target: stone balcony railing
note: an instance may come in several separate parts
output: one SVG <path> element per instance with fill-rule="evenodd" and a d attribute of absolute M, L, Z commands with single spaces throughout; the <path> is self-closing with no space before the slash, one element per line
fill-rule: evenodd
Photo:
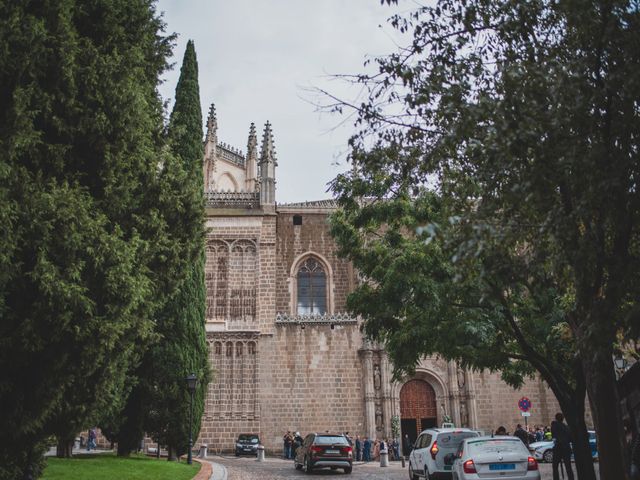
<path fill-rule="evenodd" d="M 260 204 L 260 196 L 259 192 L 228 192 L 208 191 L 204 193 L 205 197 L 205 203 L 206 207 L 219 208 L 241 208 L 250 209 L 259 208 Z"/>
<path fill-rule="evenodd" d="M 284 313 L 277 313 L 275 324 L 280 326 L 291 325 L 334 325 L 357 324 L 357 318 L 347 313 L 327 314 L 313 314 L 291 315 Z"/>

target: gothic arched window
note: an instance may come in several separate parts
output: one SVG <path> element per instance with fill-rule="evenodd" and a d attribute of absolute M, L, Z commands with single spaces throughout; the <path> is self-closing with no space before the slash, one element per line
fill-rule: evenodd
<path fill-rule="evenodd" d="M 297 273 L 297 314 L 325 314 L 327 311 L 327 296 L 326 273 L 321 263 L 313 257 L 308 257 L 300 266 Z"/>

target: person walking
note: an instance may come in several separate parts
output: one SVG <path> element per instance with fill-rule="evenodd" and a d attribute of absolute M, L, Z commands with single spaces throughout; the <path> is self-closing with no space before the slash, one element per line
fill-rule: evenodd
<path fill-rule="evenodd" d="M 567 474 L 568 480 L 574 480 L 574 477 L 571 465 L 571 433 L 567 425 L 563 423 L 564 417 L 562 413 L 557 413 L 551 425 L 551 434 L 555 441 L 553 449 L 553 460 L 552 464 L 553 480 L 559 480 L 558 464 L 563 461 Z"/>
<path fill-rule="evenodd" d="M 362 459 L 362 442 L 359 435 L 356 435 L 355 443 L 356 457 L 356 461 L 361 461 Z"/>
<path fill-rule="evenodd" d="M 405 434 L 405 436 L 403 440 L 403 456 L 407 457 L 408 458 L 412 450 L 412 443 L 410 439 L 408 434 Z"/>
<path fill-rule="evenodd" d="M 285 435 L 283 436 L 284 456 L 285 459 L 292 459 L 293 457 L 292 453 L 293 437 L 290 431 L 287 431 Z"/>
<path fill-rule="evenodd" d="M 88 434 L 87 451 L 91 451 L 91 449 L 96 449 L 96 442 L 97 434 L 95 428 L 91 428 L 90 430 L 89 428 Z"/>
<path fill-rule="evenodd" d="M 364 436 L 363 449 L 363 461 L 368 463 L 371 459 L 371 442 L 368 437 Z"/>

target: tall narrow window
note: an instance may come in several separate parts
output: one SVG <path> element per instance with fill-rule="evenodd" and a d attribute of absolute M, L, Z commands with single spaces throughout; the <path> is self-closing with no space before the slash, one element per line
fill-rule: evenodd
<path fill-rule="evenodd" d="M 322 266 L 315 258 L 307 258 L 299 269 L 297 275 L 297 314 L 325 314 L 327 309 L 326 274 Z"/>

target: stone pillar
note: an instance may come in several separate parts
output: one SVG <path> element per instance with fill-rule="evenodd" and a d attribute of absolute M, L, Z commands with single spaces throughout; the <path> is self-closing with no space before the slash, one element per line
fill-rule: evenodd
<path fill-rule="evenodd" d="M 383 418 L 383 435 L 388 439 L 392 438 L 391 418 L 394 414 L 392 407 L 392 399 L 391 368 L 387 353 L 385 351 L 381 351 L 380 358 L 381 358 L 382 396 Z"/>
<path fill-rule="evenodd" d="M 458 397 L 459 391 L 457 383 L 456 369 L 456 365 L 454 361 L 449 361 L 447 364 L 447 380 L 449 392 L 449 402 L 447 414 L 449 415 L 456 426 L 460 426 L 459 399 Z"/>
<path fill-rule="evenodd" d="M 469 419 L 469 426 L 472 428 L 478 428 L 477 406 L 476 402 L 475 383 L 474 374 L 468 371 L 467 378 L 467 404 Z"/>
<path fill-rule="evenodd" d="M 373 353 L 370 349 L 361 351 L 363 366 L 364 395 L 365 407 L 365 434 L 371 439 L 376 439 L 375 409 L 375 396 L 373 380 Z"/>

